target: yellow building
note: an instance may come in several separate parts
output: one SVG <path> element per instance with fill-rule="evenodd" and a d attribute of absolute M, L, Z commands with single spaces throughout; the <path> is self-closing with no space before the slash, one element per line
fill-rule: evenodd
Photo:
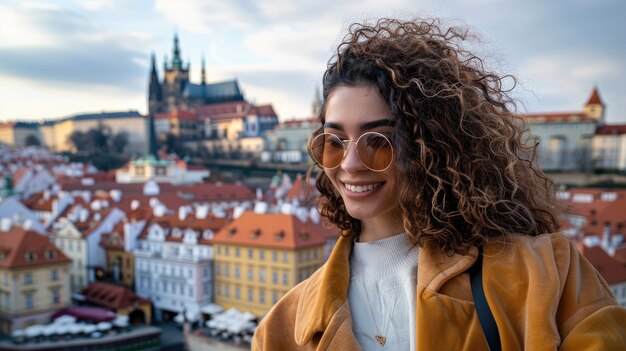
<path fill-rule="evenodd" d="M 100 246 L 106 251 L 106 271 L 115 282 L 133 290 L 135 277 L 134 274 L 134 256 L 132 251 L 126 251 L 125 248 L 125 229 L 124 231 L 125 222 L 123 221 L 117 224 L 113 229 L 111 233 L 106 233 L 101 236 Z"/>
<path fill-rule="evenodd" d="M 232 307 L 262 316 L 289 290 L 298 283 L 307 278 L 324 263 L 323 249 L 328 237 L 336 233 L 338 229 L 326 229 L 320 223 L 315 223 L 308 219 L 304 221 L 294 215 L 246 212 L 221 230 L 214 236 L 215 270 L 215 302 L 227 309 Z"/>
<path fill-rule="evenodd" d="M 73 146 L 69 139 L 70 135 L 75 131 L 86 132 L 92 129 L 97 129 L 108 128 L 113 135 L 124 132 L 128 135 L 128 142 L 125 152 L 138 154 L 145 152 L 146 134 L 146 129 L 147 125 L 145 117 L 140 114 L 136 111 L 128 111 L 126 112 L 106 112 L 91 114 L 84 114 L 72 116 L 57 120 L 51 120 L 44 123 L 40 126 L 41 135 L 44 143 L 49 149 L 56 152 L 73 151 Z"/>
<path fill-rule="evenodd" d="M 70 259 L 63 254 L 48 238 L 35 232 L 12 226 L 10 230 L 0 232 L 0 332 L 9 334 L 16 329 L 22 329 L 30 325 L 48 323 L 52 313 L 69 305 L 71 301 L 69 282 L 69 273 Z"/>

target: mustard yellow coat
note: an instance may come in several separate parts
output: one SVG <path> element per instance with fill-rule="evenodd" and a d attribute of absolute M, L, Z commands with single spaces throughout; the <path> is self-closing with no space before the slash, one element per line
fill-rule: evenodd
<path fill-rule="evenodd" d="M 589 262 L 584 259 L 567 237 L 561 234 L 547 234 L 535 237 L 512 235 L 508 244 L 490 243 L 485 247 L 483 266 L 483 283 L 486 297 L 498 327 L 503 350 L 626 350 L 626 309 L 619 307 L 606 283 Z M 349 259 L 352 237 L 341 237 L 327 263 L 306 280 L 295 287 L 280 300 L 261 321 L 253 338 L 252 350 L 336 350 L 340 351 L 361 350 L 353 333 L 351 315 L 347 297 L 349 278 Z M 477 259 L 477 249 L 466 255 L 445 256 L 434 248 L 427 246 L 420 249 L 416 295 L 416 332 L 417 350 L 488 350 L 474 307 L 467 271 Z"/>

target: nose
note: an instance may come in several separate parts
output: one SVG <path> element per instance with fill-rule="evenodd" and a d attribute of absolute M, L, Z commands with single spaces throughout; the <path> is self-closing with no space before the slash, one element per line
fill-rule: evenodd
<path fill-rule="evenodd" d="M 341 168 L 345 171 L 350 173 L 360 171 L 367 168 L 363 165 L 358 156 L 357 151 L 357 147 L 356 142 L 350 141 L 348 144 L 341 164 Z"/>

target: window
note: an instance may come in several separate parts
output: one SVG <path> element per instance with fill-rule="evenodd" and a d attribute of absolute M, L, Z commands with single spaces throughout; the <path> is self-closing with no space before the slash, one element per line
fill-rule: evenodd
<path fill-rule="evenodd" d="M 285 252 L 283 254 L 283 261 L 284 263 L 288 262 L 288 254 L 289 253 Z"/>
<path fill-rule="evenodd" d="M 221 276 L 221 263 L 217 263 L 216 268 L 216 276 L 219 276 L 217 277 Z"/>
<path fill-rule="evenodd" d="M 218 255 L 221 254 L 221 246 L 217 246 L 217 251 Z"/>
<path fill-rule="evenodd" d="M 278 272 L 274 272 L 276 271 L 272 272 L 272 281 L 275 285 L 276 284 L 278 283 Z"/>
<path fill-rule="evenodd" d="M 259 253 L 259 258 L 260 260 L 264 260 L 265 258 L 265 252 L 264 250 L 260 250 Z"/>
<path fill-rule="evenodd" d="M 225 255 L 228 256 L 230 255 L 230 247 L 225 247 Z"/>
<path fill-rule="evenodd" d="M 286 285 L 288 284 L 288 275 L 285 271 L 283 274 L 283 284 Z"/>
<path fill-rule="evenodd" d="M 221 284 L 219 283 L 217 284 L 216 285 L 216 295 L 221 296 L 222 291 L 221 286 Z"/>
<path fill-rule="evenodd" d="M 279 261 L 278 260 L 278 253 L 277 251 L 273 251 L 272 256 L 272 260 L 275 262 Z"/>
<path fill-rule="evenodd" d="M 59 280 L 59 277 L 58 270 L 52 270 L 51 273 L 51 278 L 50 276 L 51 281 L 55 281 Z"/>
<path fill-rule="evenodd" d="M 240 249 L 241 248 L 237 247 L 235 249 L 235 255 L 236 257 L 240 257 Z"/>
<path fill-rule="evenodd" d="M 260 268 L 259 271 L 259 281 L 261 282 L 265 282 L 265 270 L 264 268 Z"/>
<path fill-rule="evenodd" d="M 35 260 L 36 259 L 36 255 L 32 252 L 28 252 L 25 254 L 25 258 L 27 262 L 31 262 Z"/>
<path fill-rule="evenodd" d="M 254 255 L 253 256 L 253 251 L 252 249 L 248 249 L 248 257 L 249 259 L 253 259 Z"/>
<path fill-rule="evenodd" d="M 205 296 L 209 294 L 209 285 L 210 284 L 206 283 L 204 284 L 203 285 L 203 295 Z"/>
<path fill-rule="evenodd" d="M 318 250 L 316 249 L 313 250 L 313 255 L 314 259 L 318 259 Z"/>
<path fill-rule="evenodd" d="M 272 303 L 275 304 L 277 303 L 278 299 L 278 293 L 275 291 L 273 291 L 272 296 Z"/>
<path fill-rule="evenodd" d="M 24 274 L 24 283 L 25 285 L 29 285 L 33 283 L 33 277 L 31 272 L 28 272 Z"/>
<path fill-rule="evenodd" d="M 237 286 L 235 288 L 235 295 L 236 299 L 238 299 L 239 300 L 241 296 L 239 295 L 241 295 L 240 292 L 240 288 L 241 287 Z"/>
<path fill-rule="evenodd" d="M 226 285 L 225 290 L 225 295 L 226 297 L 230 297 L 230 286 L 228 285 Z"/>
<path fill-rule="evenodd" d="M 224 272 L 225 277 L 229 277 L 230 275 L 230 265 L 228 264 L 226 264 L 225 269 L 225 274 Z"/>
<path fill-rule="evenodd" d="M 60 293 L 59 290 L 52 290 L 52 304 L 59 304 L 61 301 L 60 297 Z"/>
<path fill-rule="evenodd" d="M 241 267 L 237 266 L 235 268 L 235 276 L 236 278 L 240 278 L 240 268 Z"/>
<path fill-rule="evenodd" d="M 25 309 L 29 310 L 33 309 L 34 305 L 33 296 L 33 294 L 26 294 L 24 297 L 24 305 Z"/>
<path fill-rule="evenodd" d="M 264 290 L 260 290 L 259 293 L 259 302 L 261 303 L 265 303 L 265 294 Z"/>
<path fill-rule="evenodd" d="M 252 288 L 248 288 L 248 301 L 253 301 L 253 290 Z"/>

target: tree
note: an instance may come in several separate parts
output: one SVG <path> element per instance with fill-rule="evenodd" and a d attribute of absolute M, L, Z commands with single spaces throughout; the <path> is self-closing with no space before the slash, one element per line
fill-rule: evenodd
<path fill-rule="evenodd" d="M 114 135 L 111 139 L 111 143 L 112 149 L 115 153 L 119 154 L 123 154 L 124 150 L 128 143 L 128 133 L 123 131 Z"/>
<path fill-rule="evenodd" d="M 34 146 L 38 147 L 41 146 L 41 143 L 39 139 L 35 135 L 31 134 L 30 134 L 26 137 L 25 141 L 25 145 L 28 147 L 30 146 Z"/>

